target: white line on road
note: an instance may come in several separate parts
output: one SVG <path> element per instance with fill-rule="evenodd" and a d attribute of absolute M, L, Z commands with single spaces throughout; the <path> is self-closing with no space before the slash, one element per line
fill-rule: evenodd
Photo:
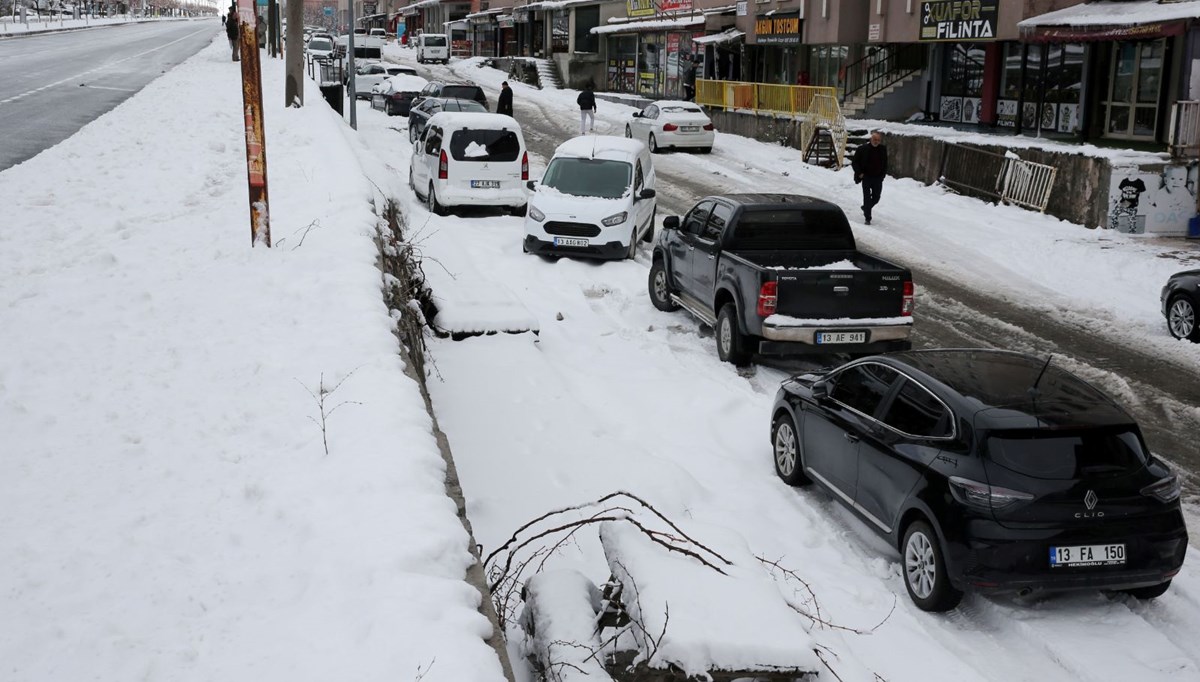
<path fill-rule="evenodd" d="M 86 84 L 81 84 L 85 87 L 93 89 L 98 89 L 118 91 L 127 92 L 137 92 L 137 89 L 129 88 L 125 88 L 105 86 L 92 85 Z"/>
<path fill-rule="evenodd" d="M 113 62 L 108 63 L 78 74 L 8 98 L 0 101 L 1 106 L 21 99 L 27 96 L 77 79 L 87 75 L 160 50 L 187 39 L 199 33 L 211 31 L 206 28 L 195 31 L 170 42 Z"/>

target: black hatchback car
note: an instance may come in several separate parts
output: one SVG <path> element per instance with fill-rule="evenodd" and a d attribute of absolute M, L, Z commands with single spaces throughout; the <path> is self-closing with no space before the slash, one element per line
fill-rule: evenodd
<path fill-rule="evenodd" d="M 856 360 L 823 375 L 794 376 L 780 387 L 772 414 L 771 438 L 777 475 L 792 486 L 817 481 L 901 552 L 903 576 L 911 599 L 921 610 L 942 611 L 956 607 L 964 591 L 1018 591 L 1086 588 L 1120 590 L 1146 600 L 1163 594 L 1182 565 L 1188 539 L 1179 501 L 1180 480 L 1148 451 L 1136 422 L 1105 394 L 1044 358 L 993 350 L 928 350 L 896 353 Z"/>
<path fill-rule="evenodd" d="M 409 110 L 409 135 L 410 141 L 414 142 L 421 136 L 430 118 L 441 111 L 472 112 L 487 112 L 486 108 L 474 100 L 466 99 L 459 99 L 427 98 L 419 101 L 413 99 Z"/>
<path fill-rule="evenodd" d="M 1166 318 L 1169 332 L 1175 339 L 1187 339 L 1193 342 L 1200 342 L 1200 331 L 1196 324 L 1196 311 L 1200 303 L 1200 270 L 1191 270 L 1177 273 L 1171 276 L 1161 291 L 1160 300 L 1163 314 Z"/>

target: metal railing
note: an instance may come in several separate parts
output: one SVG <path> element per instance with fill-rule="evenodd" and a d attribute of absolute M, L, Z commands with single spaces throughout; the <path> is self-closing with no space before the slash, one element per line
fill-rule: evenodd
<path fill-rule="evenodd" d="M 999 154 L 970 146 L 948 143 L 943 148 L 939 183 L 951 189 L 967 195 L 1015 205 L 1042 212 L 1046 209 L 1056 177 L 1057 169 L 1052 166 L 1022 160 L 1012 155 Z"/>
<path fill-rule="evenodd" d="M 1170 129 L 1171 133 L 1169 146 L 1172 157 L 1194 157 L 1200 154 L 1200 101 L 1177 101 L 1172 108 Z"/>
<path fill-rule="evenodd" d="M 852 97 L 859 97 L 865 100 L 912 74 L 923 70 L 925 66 L 926 46 L 918 44 L 895 46 L 884 46 L 876 48 L 868 48 L 868 54 L 847 66 L 843 75 L 841 99 L 843 103 Z"/>
<path fill-rule="evenodd" d="M 732 110 L 740 109 L 761 112 L 795 115 L 806 114 L 814 99 L 821 95 L 836 96 L 836 90 L 830 87 L 780 85 L 758 83 L 696 79 L 695 103 L 705 106 L 709 106 Z"/>

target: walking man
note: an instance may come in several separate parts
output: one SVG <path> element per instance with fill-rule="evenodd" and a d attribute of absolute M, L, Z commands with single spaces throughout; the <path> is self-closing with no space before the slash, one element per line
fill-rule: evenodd
<path fill-rule="evenodd" d="M 867 226 L 871 224 L 873 207 L 879 202 L 883 181 L 887 173 L 888 160 L 886 146 L 882 144 L 882 133 L 878 131 L 871 132 L 870 143 L 858 146 L 851 161 L 856 183 L 862 183 L 863 199 L 862 208 Z"/>
<path fill-rule="evenodd" d="M 594 119 L 596 108 L 596 102 L 593 90 L 593 86 L 590 82 L 584 91 L 580 93 L 577 99 L 581 115 L 580 134 L 582 135 L 594 130 Z"/>
<path fill-rule="evenodd" d="M 503 81 L 497 103 L 496 113 L 513 117 L 513 92 L 507 81 Z"/>
<path fill-rule="evenodd" d="M 232 56 L 232 61 L 240 61 L 239 47 L 239 29 L 238 25 L 239 21 L 236 11 L 236 5 L 231 5 L 230 11 L 226 20 L 226 33 L 231 48 Z"/>

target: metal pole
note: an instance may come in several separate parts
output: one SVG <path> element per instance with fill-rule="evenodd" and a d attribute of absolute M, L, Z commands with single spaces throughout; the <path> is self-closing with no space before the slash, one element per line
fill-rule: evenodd
<path fill-rule="evenodd" d="M 349 0 L 349 21 L 348 54 L 349 95 L 350 113 L 350 124 L 353 129 L 357 130 L 357 119 L 356 114 L 357 102 L 354 61 L 355 51 L 354 33 L 355 25 L 355 9 L 354 4 L 355 0 Z"/>
<path fill-rule="evenodd" d="M 304 19 L 304 3 L 299 0 L 290 0 L 287 5 L 288 24 L 286 34 L 286 48 L 284 53 L 285 65 L 285 106 L 303 106 L 304 98 L 304 63 L 303 27 Z"/>
<path fill-rule="evenodd" d="M 276 40 L 279 30 L 277 7 L 277 0 L 268 0 L 267 12 L 268 40 L 267 50 L 270 57 L 274 58 L 278 56 L 276 49 Z"/>

